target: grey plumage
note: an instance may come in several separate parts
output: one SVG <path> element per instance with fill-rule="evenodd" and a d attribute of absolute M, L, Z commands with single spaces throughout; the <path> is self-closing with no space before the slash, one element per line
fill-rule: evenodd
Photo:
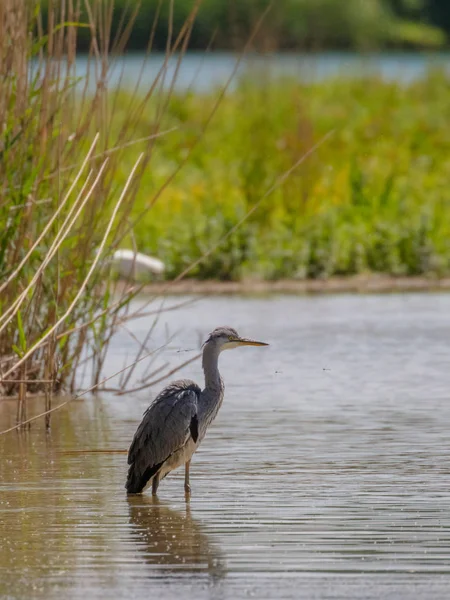
<path fill-rule="evenodd" d="M 163 390 L 144 414 L 143 419 L 136 432 L 128 454 L 128 462 L 130 466 L 126 488 L 129 493 L 139 493 L 168 457 L 175 452 L 183 448 L 191 434 L 192 423 L 198 420 L 198 402 L 201 392 L 200 387 L 191 380 L 181 380 L 172 383 Z M 196 426 L 197 434 L 198 439 L 198 426 Z M 156 470 L 152 469 L 157 466 Z"/>
<path fill-rule="evenodd" d="M 161 392 L 147 410 L 136 432 L 129 450 L 128 457 L 129 468 L 126 488 L 128 493 L 140 493 L 150 481 L 154 495 L 161 479 L 178 466 L 186 464 L 185 487 L 186 494 L 190 493 L 189 478 L 189 469 L 190 459 L 205 435 L 208 427 L 215 417 L 223 401 L 224 387 L 218 368 L 218 360 L 220 352 L 225 349 L 245 345 L 263 346 L 268 344 L 240 337 L 234 329 L 227 327 L 219 327 L 210 334 L 203 347 L 202 364 L 205 376 L 205 387 L 202 391 L 197 384 L 189 380 L 180 380 L 172 383 Z"/>

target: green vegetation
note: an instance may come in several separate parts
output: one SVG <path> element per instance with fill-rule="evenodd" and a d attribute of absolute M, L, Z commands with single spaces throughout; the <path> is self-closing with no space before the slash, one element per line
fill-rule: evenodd
<path fill-rule="evenodd" d="M 255 42 L 256 48 L 273 50 L 294 49 L 368 49 L 390 47 L 429 48 L 446 46 L 450 32 L 450 10 L 447 0 L 354 0 L 275 0 L 272 4 L 270 15 L 264 22 Z M 100 25 L 110 20 L 112 33 L 111 44 L 113 48 L 117 32 L 123 31 L 132 21 L 131 34 L 126 44 L 126 49 L 145 50 L 154 25 L 153 49 L 165 51 L 169 28 L 177 35 L 194 7 L 201 4 L 190 38 L 189 48 L 203 50 L 212 42 L 213 49 L 240 49 L 247 40 L 257 20 L 271 2 L 269 0 L 172 0 L 141 0 L 137 3 L 126 0 L 114 0 L 115 11 L 109 13 L 108 9 L 89 11 Z M 88 50 L 91 38 L 89 30 L 79 32 L 79 50 Z M 79 20 L 88 21 L 88 11 L 85 3 L 80 3 Z M 42 3 L 45 9 L 50 2 L 46 0 Z M 137 19 L 132 17 L 137 9 Z"/>
<path fill-rule="evenodd" d="M 135 207 L 141 212 L 168 176 L 190 156 L 185 165 L 148 214 L 136 222 L 133 235 L 140 250 L 157 255 L 168 264 L 167 277 L 173 278 L 218 243 L 255 203 L 259 202 L 272 183 L 331 129 L 336 132 L 289 177 L 285 184 L 263 200 L 254 214 L 214 252 L 190 271 L 189 276 L 221 279 L 303 277 L 325 277 L 375 271 L 397 275 L 441 275 L 450 273 L 450 197 L 449 193 L 450 133 L 447 124 L 450 117 L 450 81 L 441 73 L 430 73 L 426 79 L 407 85 L 383 82 L 374 75 L 364 80 L 343 79 L 304 85 L 285 79 L 259 85 L 246 78 L 223 101 L 199 144 L 193 145 L 215 101 L 215 96 L 188 95 L 171 98 L 162 129 L 179 128 L 161 138 L 151 168 L 143 176 Z M 143 131 L 152 117 L 148 110 L 136 128 Z M 126 173 L 137 149 L 127 155 L 128 164 L 121 165 Z M 124 115 L 128 97 L 119 97 Z M 119 117 L 112 123 L 118 127 L 121 121 Z"/>

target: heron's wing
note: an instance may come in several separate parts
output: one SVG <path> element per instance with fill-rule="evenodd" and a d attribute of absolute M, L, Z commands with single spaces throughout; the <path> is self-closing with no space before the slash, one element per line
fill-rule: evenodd
<path fill-rule="evenodd" d="M 128 453 L 128 464 L 133 466 L 129 468 L 138 478 L 145 473 L 151 473 L 152 468 L 162 464 L 175 452 L 184 446 L 191 436 L 195 442 L 198 435 L 198 425 L 197 414 L 198 400 L 201 392 L 199 387 L 193 382 L 188 380 L 181 380 L 173 383 L 163 390 L 147 410 L 136 432 Z"/>

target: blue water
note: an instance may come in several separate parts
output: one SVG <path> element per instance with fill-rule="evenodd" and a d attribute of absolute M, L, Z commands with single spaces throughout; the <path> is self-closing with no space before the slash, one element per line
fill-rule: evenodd
<path fill-rule="evenodd" d="M 422 77 L 433 68 L 443 69 L 448 72 L 450 63 L 450 53 L 392 53 L 372 54 L 338 53 L 334 52 L 309 54 L 301 53 L 290 53 L 263 55 L 249 54 L 242 58 L 237 66 L 239 55 L 231 53 L 210 53 L 190 52 L 179 62 L 178 58 L 171 59 L 163 70 L 164 74 L 159 81 L 166 88 L 173 83 L 175 88 L 180 91 L 190 90 L 205 92 L 219 86 L 224 86 L 231 77 L 233 87 L 241 76 L 263 77 L 286 76 L 296 77 L 302 81 L 318 81 L 331 77 L 360 77 L 370 75 L 376 75 L 386 80 L 406 82 Z M 133 87 L 139 80 L 142 87 L 147 88 L 151 85 L 164 65 L 165 58 L 163 54 L 153 54 L 147 58 L 142 54 L 130 54 L 112 60 L 108 80 L 108 87 Z M 77 58 L 76 76 L 85 76 L 89 63 L 87 57 Z M 91 62 L 90 72 L 93 79 L 96 76 Z"/>

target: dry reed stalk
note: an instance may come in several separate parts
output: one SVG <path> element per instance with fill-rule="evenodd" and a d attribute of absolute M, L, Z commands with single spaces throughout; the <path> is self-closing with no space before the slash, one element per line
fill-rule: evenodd
<path fill-rule="evenodd" d="M 46 431 L 50 429 L 51 414 L 52 404 L 53 389 L 52 385 L 49 385 L 45 387 L 45 424 Z"/>
<path fill-rule="evenodd" d="M 26 379 L 26 366 L 27 365 L 23 364 L 20 370 L 19 388 L 17 400 L 17 412 L 16 421 L 19 426 L 26 420 L 26 387 L 24 383 Z"/>
<path fill-rule="evenodd" d="M 24 382 L 27 376 L 26 363 L 24 363 L 21 368 L 21 382 L 19 385 L 19 396 L 21 396 L 21 400 L 22 408 L 20 418 L 22 424 L 27 418 L 27 413 L 26 390 L 26 386 Z"/>
<path fill-rule="evenodd" d="M 118 390 L 115 395 L 122 395 L 130 393 L 134 393 L 138 391 L 142 391 L 160 383 L 193 362 L 199 359 L 202 355 L 202 353 L 198 353 L 198 354 L 191 358 L 185 361 L 176 367 L 167 372 L 163 376 L 144 385 L 127 390 Z M 132 367 L 136 366 L 133 363 Z"/>
<path fill-rule="evenodd" d="M 147 348 L 147 345 L 156 327 L 158 321 L 158 317 L 153 320 L 153 322 L 151 326 L 147 332 L 145 337 L 141 344 L 135 359 L 139 359 Z M 123 390 L 125 389 L 135 369 L 135 364 L 127 371 L 126 375 L 120 385 Z"/>
<path fill-rule="evenodd" d="M 50 425 L 51 415 L 50 411 L 52 407 L 52 400 L 54 383 L 54 379 L 50 379 L 54 374 L 54 370 L 52 367 L 54 362 L 55 350 L 55 345 L 56 341 L 54 335 L 50 342 L 47 346 L 47 359 L 45 362 L 45 375 L 47 378 L 47 382 L 49 385 L 44 386 L 45 402 L 45 410 L 47 414 L 45 416 L 45 427 L 47 431 L 50 429 Z"/>

